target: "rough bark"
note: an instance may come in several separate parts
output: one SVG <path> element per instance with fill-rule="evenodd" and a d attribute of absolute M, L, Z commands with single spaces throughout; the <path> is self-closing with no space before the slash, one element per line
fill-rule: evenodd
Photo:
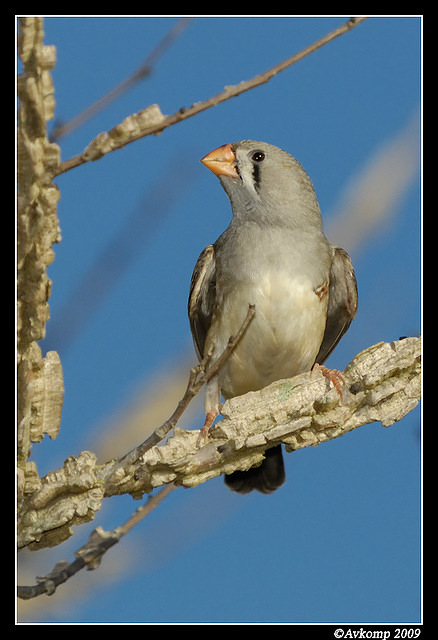
<path fill-rule="evenodd" d="M 57 544 L 70 535 L 72 525 L 90 519 L 99 508 L 104 497 L 129 493 L 136 499 L 160 486 L 171 482 L 186 487 L 193 487 L 223 473 L 230 473 L 238 469 L 246 469 L 261 462 L 265 450 L 282 442 L 288 451 L 314 446 L 345 434 L 362 425 L 379 421 L 386 427 L 401 419 L 418 404 L 421 394 L 421 339 L 413 337 L 390 343 L 379 343 L 359 353 L 344 370 L 345 383 L 342 399 L 321 372 L 305 373 L 291 379 L 279 381 L 262 390 L 229 400 L 222 407 L 223 419 L 212 429 L 209 441 L 202 447 L 197 446 L 198 430 L 188 431 L 176 428 L 173 435 L 165 444 L 154 446 L 132 465 L 120 466 L 115 460 L 98 466 L 95 454 L 85 451 L 76 458 L 69 457 L 63 468 L 39 479 L 39 486 L 25 498 L 20 516 L 19 545 L 34 548 Z"/>
<path fill-rule="evenodd" d="M 56 208 L 59 197 L 58 188 L 47 178 L 60 164 L 59 146 L 49 143 L 46 132 L 46 121 L 52 118 L 54 109 L 53 88 L 50 72 L 55 63 L 55 47 L 43 46 L 43 19 L 39 17 L 24 17 L 19 20 L 18 48 L 23 70 L 18 79 L 18 93 L 19 99 L 17 145 L 18 170 L 17 241 L 17 371 L 18 502 L 20 506 L 24 495 L 38 486 L 38 475 L 35 464 L 27 461 L 31 447 L 31 442 L 39 442 L 46 433 L 54 439 L 59 430 L 63 397 L 63 381 L 61 364 L 57 352 L 51 351 L 44 358 L 36 341 L 44 338 L 46 323 L 49 317 L 48 299 L 50 294 L 51 282 L 46 274 L 54 256 L 52 245 L 60 240 Z"/>

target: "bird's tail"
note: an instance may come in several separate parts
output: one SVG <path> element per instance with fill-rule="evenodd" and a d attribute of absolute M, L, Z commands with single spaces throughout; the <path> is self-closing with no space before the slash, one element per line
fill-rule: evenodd
<path fill-rule="evenodd" d="M 266 450 L 265 457 L 260 466 L 254 467 L 246 471 L 236 471 L 231 474 L 225 476 L 225 484 L 231 490 L 238 493 L 245 494 L 255 490 L 265 494 L 271 493 L 279 488 L 285 481 L 285 472 L 281 445 Z"/>

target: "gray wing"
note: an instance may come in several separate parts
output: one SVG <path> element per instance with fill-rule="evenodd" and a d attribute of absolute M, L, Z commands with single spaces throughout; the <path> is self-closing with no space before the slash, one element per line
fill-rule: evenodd
<path fill-rule="evenodd" d="M 333 251 L 333 259 L 330 274 L 329 295 L 326 328 L 321 346 L 315 361 L 320 365 L 327 359 L 349 327 L 351 322 L 355 316 L 357 309 L 358 302 L 357 285 L 355 276 L 353 266 L 347 252 L 340 248 L 332 247 Z"/>
<path fill-rule="evenodd" d="M 216 267 L 215 250 L 213 245 L 209 245 L 203 250 L 196 263 L 192 276 L 189 295 L 188 306 L 188 313 L 193 340 L 196 352 L 199 360 L 203 359 L 203 355 L 207 333 L 210 327 L 216 302 Z"/>

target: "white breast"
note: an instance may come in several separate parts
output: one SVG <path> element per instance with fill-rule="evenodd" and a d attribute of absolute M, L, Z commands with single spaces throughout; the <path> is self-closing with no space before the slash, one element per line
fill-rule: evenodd
<path fill-rule="evenodd" d="M 230 336 L 236 334 L 244 319 L 250 304 L 255 304 L 256 314 L 242 340 L 226 362 L 219 375 L 222 392 L 225 398 L 240 395 L 250 390 L 257 390 L 279 379 L 291 377 L 304 371 L 310 370 L 320 347 L 325 329 L 327 302 L 327 295 L 321 301 L 314 291 L 311 282 L 303 277 L 292 279 L 280 271 L 265 274 L 255 283 L 248 284 L 229 293 L 221 307 L 224 311 L 213 321 L 212 334 L 216 336 L 215 345 L 215 356 L 220 354 L 225 347 Z"/>

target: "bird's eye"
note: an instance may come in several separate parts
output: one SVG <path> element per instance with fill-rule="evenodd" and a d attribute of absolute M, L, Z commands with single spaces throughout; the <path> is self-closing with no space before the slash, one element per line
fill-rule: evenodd
<path fill-rule="evenodd" d="M 255 151 L 252 156 L 252 160 L 256 162 L 261 162 L 264 160 L 265 156 L 265 154 L 264 153 L 260 151 Z"/>

